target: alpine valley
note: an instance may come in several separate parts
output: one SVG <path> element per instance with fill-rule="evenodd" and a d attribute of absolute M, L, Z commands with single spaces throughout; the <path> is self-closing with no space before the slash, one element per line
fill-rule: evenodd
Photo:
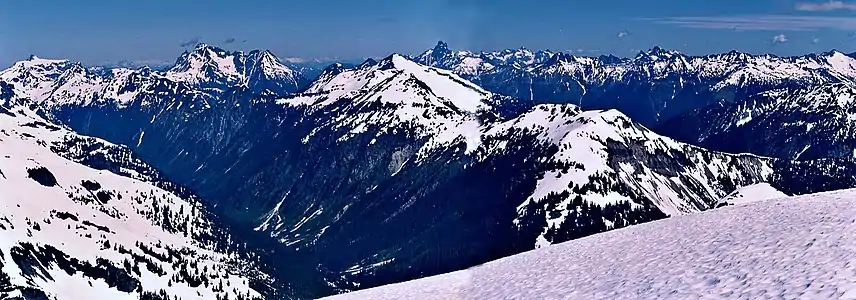
<path fill-rule="evenodd" d="M 324 68 L 283 62 L 270 51 L 233 52 L 203 43 L 180 55 L 173 66 L 161 68 L 88 67 L 76 62 L 30 57 L 0 72 L 0 299 L 90 299 L 92 294 L 117 299 L 304 299 L 321 297 L 460 270 L 530 250 L 636 224 L 728 206 L 765 191 L 792 196 L 856 187 L 856 58 L 838 51 L 794 57 L 729 52 L 696 57 L 656 47 L 629 59 L 614 56 L 582 57 L 560 52 L 513 49 L 484 53 L 452 50 L 441 41 L 435 47 L 415 56 L 396 54 L 355 65 L 334 63 Z"/>

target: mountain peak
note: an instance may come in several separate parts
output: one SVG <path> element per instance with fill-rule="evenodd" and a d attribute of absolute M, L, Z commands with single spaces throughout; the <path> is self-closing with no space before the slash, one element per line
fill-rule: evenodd
<path fill-rule="evenodd" d="M 636 59 L 650 59 L 654 60 L 661 59 L 669 59 L 673 57 L 682 55 L 682 53 L 678 51 L 674 50 L 667 50 L 662 48 L 658 46 L 655 46 L 650 49 L 646 51 L 640 51 L 637 55 Z"/>
<path fill-rule="evenodd" d="M 566 62 L 572 60 L 574 56 L 571 54 L 563 52 L 558 52 L 554 54 L 553 54 L 551 58 L 549 59 L 547 63 L 550 64 L 554 64 L 560 62 Z"/>
<path fill-rule="evenodd" d="M 375 59 L 369 58 L 367 58 L 364 62 L 359 65 L 360 69 L 361 68 L 369 66 L 373 66 L 377 64 L 378 63 Z M 340 63 L 339 65 L 341 65 Z"/>
<path fill-rule="evenodd" d="M 281 64 L 280 59 L 274 54 L 269 50 L 254 50 L 248 53 L 248 58 L 256 64 L 263 64 L 276 65 Z"/>
<path fill-rule="evenodd" d="M 436 52 L 445 52 L 449 51 L 448 44 L 445 42 L 441 40 L 440 42 L 439 40 L 434 48 L 435 53 Z"/>
<path fill-rule="evenodd" d="M 834 48 L 829 51 L 822 53 L 823 56 L 832 56 L 841 55 L 845 55 L 844 53 Z"/>
<path fill-rule="evenodd" d="M 205 60 L 209 60 L 221 58 L 240 53 L 241 52 L 231 52 L 215 46 L 203 43 L 200 43 L 195 46 L 193 50 L 189 52 L 185 51 L 185 53 L 180 57 L 183 58 L 196 57 Z"/>
<path fill-rule="evenodd" d="M 407 65 L 407 63 L 411 63 L 415 64 L 415 63 L 403 55 L 398 53 L 394 53 L 381 60 L 377 63 L 378 69 L 383 70 L 393 69 L 400 68 Z"/>
<path fill-rule="evenodd" d="M 204 50 L 211 49 L 209 48 L 214 48 L 214 47 L 208 44 L 200 42 L 201 43 L 196 44 L 194 48 L 195 51 Z"/>

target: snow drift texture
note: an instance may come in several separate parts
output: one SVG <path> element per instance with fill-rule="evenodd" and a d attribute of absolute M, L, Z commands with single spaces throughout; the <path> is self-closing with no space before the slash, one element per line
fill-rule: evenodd
<path fill-rule="evenodd" d="M 856 208 L 856 190 L 841 191 L 764 201 L 718 209 L 693 215 L 680 216 L 596 235 L 508 257 L 463 271 L 331 297 L 329 300 L 367 299 L 692 299 L 856 299 Z"/>

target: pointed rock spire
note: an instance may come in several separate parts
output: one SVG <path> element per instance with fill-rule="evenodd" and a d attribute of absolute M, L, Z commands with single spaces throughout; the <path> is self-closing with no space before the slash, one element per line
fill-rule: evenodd
<path fill-rule="evenodd" d="M 434 52 L 440 52 L 444 53 L 449 51 L 449 49 L 447 43 L 443 41 L 438 41 L 435 47 L 434 48 Z"/>

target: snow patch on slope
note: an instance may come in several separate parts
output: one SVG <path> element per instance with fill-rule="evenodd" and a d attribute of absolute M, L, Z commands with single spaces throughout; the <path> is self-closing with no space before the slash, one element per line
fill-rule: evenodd
<path fill-rule="evenodd" d="M 722 199 L 717 204 L 717 206 L 728 205 L 736 205 L 772 199 L 788 197 L 788 195 L 771 186 L 769 183 L 760 183 L 742 187 L 731 193 Z"/>

